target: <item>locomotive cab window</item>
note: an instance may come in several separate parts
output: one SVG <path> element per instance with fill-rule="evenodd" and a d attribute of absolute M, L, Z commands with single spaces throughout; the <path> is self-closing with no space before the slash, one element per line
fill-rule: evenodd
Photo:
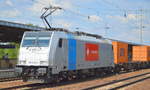
<path fill-rule="evenodd" d="M 48 33 L 49 34 L 45 33 L 39 33 L 41 34 L 37 33 L 26 33 L 23 39 L 22 46 L 23 47 L 48 47 L 49 45 L 51 35 Z"/>
<path fill-rule="evenodd" d="M 58 43 L 58 47 L 61 48 L 62 48 L 62 44 L 63 40 L 64 39 L 60 38 Z"/>

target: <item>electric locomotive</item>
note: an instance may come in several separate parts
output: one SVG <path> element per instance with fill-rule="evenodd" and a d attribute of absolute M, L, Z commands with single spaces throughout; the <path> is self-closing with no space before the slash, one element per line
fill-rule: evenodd
<path fill-rule="evenodd" d="M 109 40 L 103 38 L 96 35 L 87 34 L 83 33 L 76 33 L 57 31 L 28 31 L 24 33 L 21 43 L 19 53 L 18 62 L 16 68 L 16 73 L 17 73 L 22 76 L 23 81 L 36 80 L 43 82 L 51 82 L 60 80 L 65 79 L 70 79 L 97 74 L 101 74 L 102 71 L 113 70 L 112 68 L 114 67 L 113 54 L 112 42 Z"/>

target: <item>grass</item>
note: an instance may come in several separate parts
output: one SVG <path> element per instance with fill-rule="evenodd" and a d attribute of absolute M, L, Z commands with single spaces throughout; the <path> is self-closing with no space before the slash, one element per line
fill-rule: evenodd
<path fill-rule="evenodd" d="M 18 55 L 19 48 L 19 44 L 17 43 L 12 43 L 10 44 L 17 46 L 14 48 L 10 48 L 6 49 L 0 48 L 0 58 L 1 60 L 3 56 L 7 53 L 8 53 L 8 58 L 11 59 L 17 59 Z"/>

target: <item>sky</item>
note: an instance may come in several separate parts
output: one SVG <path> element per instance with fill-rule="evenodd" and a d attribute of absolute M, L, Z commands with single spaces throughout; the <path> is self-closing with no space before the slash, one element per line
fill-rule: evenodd
<path fill-rule="evenodd" d="M 118 40 L 130 42 L 135 43 L 150 45 L 150 0 L 0 0 L 0 20 L 2 20 L 26 24 L 32 24 L 37 25 L 43 27 L 45 27 L 45 25 L 40 17 L 44 10 L 43 8 L 53 6 L 63 8 L 60 10 L 56 10 L 52 15 L 47 18 L 49 21 L 51 26 L 54 27 L 64 28 L 67 29 L 71 31 L 81 31 L 100 35 L 104 37 Z M 140 33 L 142 29 L 142 38 L 143 42 L 140 41 Z"/>

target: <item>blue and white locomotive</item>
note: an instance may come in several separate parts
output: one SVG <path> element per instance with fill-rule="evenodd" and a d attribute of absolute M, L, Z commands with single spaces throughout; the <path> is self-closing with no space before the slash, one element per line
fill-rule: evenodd
<path fill-rule="evenodd" d="M 83 34 L 81 33 L 74 33 L 58 31 L 28 31 L 24 33 L 20 47 L 18 62 L 16 68 L 16 72 L 18 72 L 22 77 L 24 81 L 33 80 L 38 80 L 44 82 L 50 82 L 57 81 L 65 79 L 71 79 L 78 78 L 84 76 L 89 76 L 95 74 L 99 74 L 103 73 L 100 71 L 108 70 L 109 68 L 109 70 L 114 67 L 113 54 L 112 45 L 110 40 Z"/>

